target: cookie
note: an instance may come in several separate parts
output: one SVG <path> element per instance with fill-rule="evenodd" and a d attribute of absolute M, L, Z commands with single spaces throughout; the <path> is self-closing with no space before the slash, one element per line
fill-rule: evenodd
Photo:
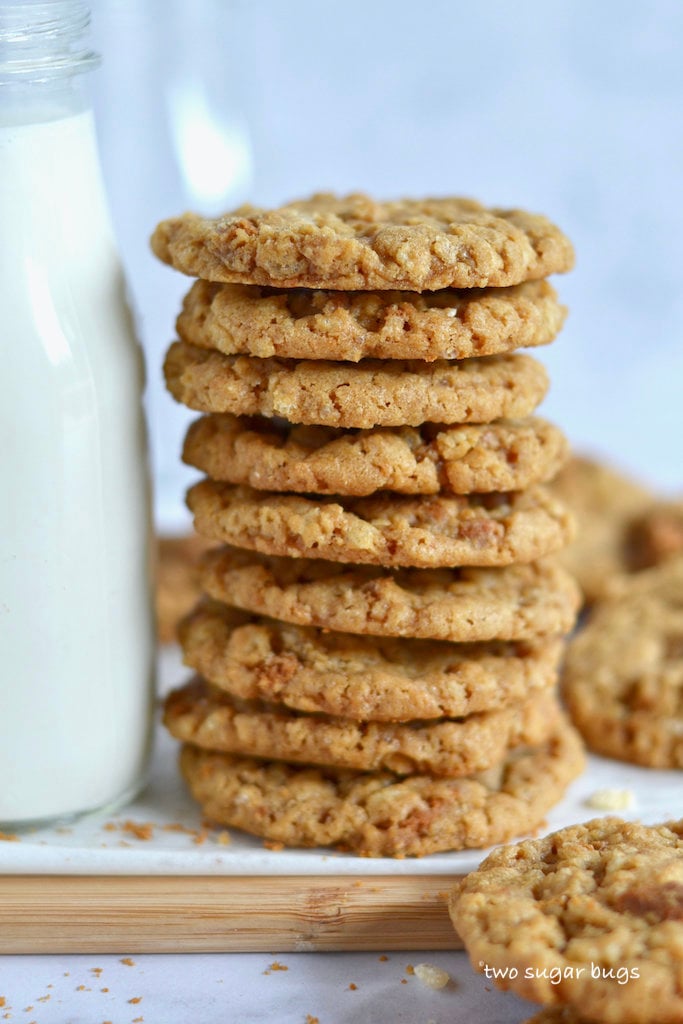
<path fill-rule="evenodd" d="M 300 289 L 275 290 L 245 285 L 222 285 L 200 280 L 195 283 L 186 297 L 176 326 L 180 339 L 195 345 L 215 349 L 229 355 L 242 354 L 265 358 L 274 356 L 297 359 L 319 359 L 356 362 L 361 359 L 459 359 L 504 353 L 522 347 L 543 345 L 552 341 L 561 329 L 566 313 L 553 288 L 545 281 L 533 281 L 510 288 L 460 291 L 450 289 L 423 293 L 394 291 L 374 292 L 315 291 Z"/>
<path fill-rule="evenodd" d="M 293 423 L 352 428 L 369 428 L 377 426 L 416 426 L 426 422 L 449 423 L 486 423 L 502 417 L 523 417 L 533 411 L 547 392 L 548 380 L 544 367 L 531 357 L 522 355 L 493 356 L 457 362 L 439 361 L 431 363 L 365 360 L 362 364 L 253 358 L 245 356 L 227 356 L 178 341 L 169 348 L 164 365 L 166 384 L 174 398 L 195 411 L 283 417 Z"/>
<path fill-rule="evenodd" d="M 597 605 L 586 626 L 569 645 L 563 676 L 563 692 L 573 719 L 591 749 L 608 756 L 656 768 L 683 768 L 683 554 L 631 578 L 613 598 Z"/>
<path fill-rule="evenodd" d="M 156 565 L 156 612 L 159 641 L 163 644 L 175 643 L 177 623 L 196 605 L 200 595 L 198 564 L 201 555 L 207 551 L 212 545 L 203 538 L 195 535 L 173 537 L 167 536 L 158 538 L 158 555 Z"/>
<path fill-rule="evenodd" d="M 215 414 L 195 421 L 188 430 L 182 459 L 217 480 L 269 490 L 362 496 L 381 490 L 410 494 L 432 494 L 444 491 L 463 493 L 519 490 L 553 478 L 566 460 L 569 447 L 560 429 L 537 417 L 476 425 L 378 428 L 356 432 L 328 427 L 294 425 L 281 420 Z"/>
<path fill-rule="evenodd" d="M 506 977 L 493 978 L 497 985 L 549 1006 L 565 1005 L 582 1017 L 610 1024 L 680 1024 L 683 1015 L 683 821 L 654 827 L 605 818 L 560 830 L 552 835 L 496 850 L 455 888 L 450 901 L 450 915 L 474 965 L 508 970 Z"/>
<path fill-rule="evenodd" d="M 297 713 L 280 705 L 238 700 L 200 679 L 196 679 L 169 695 L 165 702 L 164 724 L 177 739 L 211 750 L 298 763 L 309 763 L 363 771 L 385 769 L 398 774 L 423 773 L 453 777 L 470 774 L 489 768 L 503 760 L 508 750 L 517 746 L 538 744 L 546 741 L 557 722 L 559 709 L 553 697 L 535 694 L 525 702 L 456 719 L 399 723 L 355 720 L 348 718 Z"/>
<path fill-rule="evenodd" d="M 518 210 L 487 208 L 470 199 L 449 198 L 379 202 L 359 193 L 341 197 L 329 194 L 317 194 L 270 211 L 247 206 L 213 220 L 188 213 L 159 223 L 150 241 L 156 257 L 185 273 L 212 281 L 271 286 L 354 290 L 397 289 L 414 291 L 512 285 L 572 268 L 573 250 L 567 238 L 547 218 Z"/>
<path fill-rule="evenodd" d="M 589 604 L 608 595 L 616 580 L 633 568 L 632 545 L 630 539 L 631 522 L 653 504 L 653 496 L 647 489 L 600 461 L 578 456 L 569 460 L 550 486 L 554 494 L 569 506 L 576 518 L 577 530 L 575 540 L 561 555 L 562 562 L 578 581 Z"/>
<path fill-rule="evenodd" d="M 215 599 L 288 622 L 357 634 L 426 638 L 466 642 L 496 640 L 536 640 L 569 632 L 573 626 L 579 602 L 579 592 L 572 578 L 551 559 L 498 569 L 468 568 L 388 571 L 371 566 L 346 566 L 320 560 L 270 557 L 226 546 L 210 554 L 201 562 L 202 589 Z"/>
<path fill-rule="evenodd" d="M 217 687 L 242 700 L 281 703 L 294 710 L 366 721 L 401 721 L 464 716 L 522 702 L 555 686 L 563 642 L 557 638 L 535 646 L 523 643 L 455 644 L 438 641 L 388 638 L 376 639 L 297 626 L 248 614 L 218 603 L 205 603 L 196 608 L 179 627 L 185 663 Z"/>
<path fill-rule="evenodd" d="M 420 775 L 403 778 L 387 773 L 354 773 L 245 759 L 185 746 L 181 753 L 181 770 L 206 817 L 219 824 L 239 828 L 275 842 L 304 847 L 337 845 L 365 856 L 420 856 L 441 851 L 485 847 L 535 829 L 584 766 L 580 740 L 562 718 L 545 743 L 534 749 L 522 748 L 509 754 L 499 768 L 478 776 L 450 780 Z"/>
<path fill-rule="evenodd" d="M 198 532 L 209 539 L 268 554 L 328 559 L 332 561 L 393 566 L 435 567 L 459 565 L 493 566 L 528 562 L 561 548 L 571 536 L 572 520 L 566 510 L 539 485 L 526 491 L 490 495 L 407 497 L 383 493 L 367 498 L 311 498 L 263 492 L 204 479 L 189 490 L 187 499 Z"/>

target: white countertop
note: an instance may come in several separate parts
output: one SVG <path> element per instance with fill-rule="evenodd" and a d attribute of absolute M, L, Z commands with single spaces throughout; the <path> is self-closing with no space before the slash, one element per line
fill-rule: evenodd
<path fill-rule="evenodd" d="M 379 953 L 274 954 L 132 955 L 133 967 L 122 963 L 118 956 L 62 956 L 0 957 L 0 994 L 7 1002 L 0 1015 L 9 1012 L 8 1023 L 41 1024 L 131 1024 L 135 1019 L 146 1024 L 257 1024 L 314 1024 L 306 1018 L 308 1014 L 322 1024 L 522 1024 L 536 1008 L 510 994 L 496 991 L 491 983 L 470 968 L 465 954 L 451 952 L 389 953 L 387 961 L 379 961 Z M 449 972 L 452 980 L 446 988 L 434 992 L 406 972 L 406 966 L 429 962 Z M 264 974 L 275 961 L 288 969 Z"/>

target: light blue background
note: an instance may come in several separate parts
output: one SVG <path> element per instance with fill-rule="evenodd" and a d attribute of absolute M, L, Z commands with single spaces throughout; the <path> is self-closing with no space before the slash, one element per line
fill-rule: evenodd
<path fill-rule="evenodd" d="M 683 491 L 683 8 L 680 0 L 479 3 L 289 0 L 146 2 L 95 0 L 93 33 L 106 61 L 95 83 L 103 156 L 116 221 L 140 319 L 150 375 L 149 403 L 161 524 L 169 529 L 184 522 L 181 494 L 190 475 L 178 462 L 179 443 L 188 417 L 162 392 L 160 366 L 180 297 L 191 282 L 154 263 L 145 240 L 158 219 L 190 207 L 214 213 L 245 200 L 269 205 L 319 189 L 366 190 L 379 196 L 462 194 L 546 213 L 568 232 L 578 252 L 575 272 L 555 282 L 572 312 L 559 342 L 542 353 L 554 383 L 542 411 L 564 427 L 577 447 L 597 452 L 662 487 Z M 204 112 L 205 137 L 183 142 L 178 133 L 179 96 Z"/>

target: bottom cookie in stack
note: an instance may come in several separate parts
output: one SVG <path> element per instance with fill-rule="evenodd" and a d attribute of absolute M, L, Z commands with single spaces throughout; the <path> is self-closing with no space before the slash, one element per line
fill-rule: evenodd
<path fill-rule="evenodd" d="M 504 761 L 489 771 L 459 778 L 445 778 L 426 774 L 400 775 L 385 771 L 356 772 L 233 756 L 185 744 L 181 750 L 181 770 L 196 800 L 211 821 L 232 826 L 288 846 L 334 846 L 368 856 L 418 856 L 441 851 L 486 847 L 534 829 L 583 767 L 582 744 L 571 728 L 559 715 L 546 741 L 532 748 L 520 747 L 508 754 Z"/>

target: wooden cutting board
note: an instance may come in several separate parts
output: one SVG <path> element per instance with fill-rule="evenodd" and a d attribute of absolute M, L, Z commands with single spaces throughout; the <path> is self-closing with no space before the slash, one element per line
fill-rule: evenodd
<path fill-rule="evenodd" d="M 0 875 L 0 954 L 213 952 L 368 951 L 459 949 L 462 945 L 451 924 L 446 905 L 447 894 L 459 876 L 231 876 L 116 876 Z"/>

